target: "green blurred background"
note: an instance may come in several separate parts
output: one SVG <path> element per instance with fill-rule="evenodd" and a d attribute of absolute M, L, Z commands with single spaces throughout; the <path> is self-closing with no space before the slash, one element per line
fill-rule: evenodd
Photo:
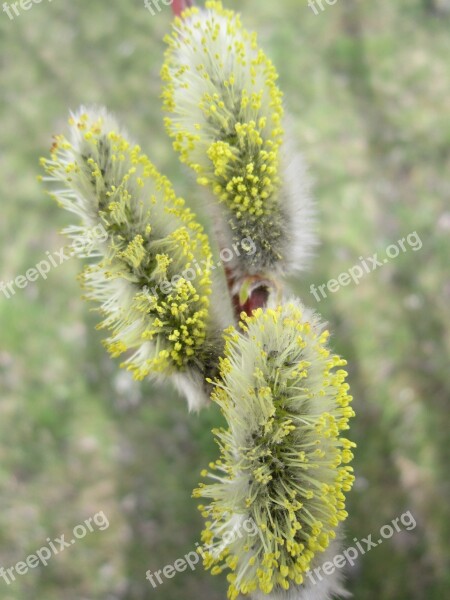
<path fill-rule="evenodd" d="M 348 359 L 356 412 L 351 436 L 359 443 L 355 461 L 357 480 L 349 499 L 348 540 L 365 537 L 409 509 L 418 523 L 409 533 L 398 533 L 361 558 L 348 575 L 348 585 L 357 600 L 421 600 L 448 597 L 450 534 L 450 455 L 449 282 L 450 188 L 450 17 L 447 0 L 340 0 L 316 16 L 304 0 L 225 2 L 242 12 L 247 26 L 258 31 L 260 42 L 277 65 L 296 139 L 309 164 L 319 208 L 321 246 L 311 272 L 293 283 L 299 295 L 329 321 L 335 349 Z M 92 534 L 9 586 L 0 578 L 1 600 L 141 600 L 155 597 L 166 600 L 224 600 L 226 581 L 199 570 L 180 574 L 154 590 L 145 578 L 146 569 L 158 570 L 190 551 L 198 540 L 202 520 L 190 495 L 202 469 L 217 453 L 209 430 L 221 420 L 214 408 L 193 417 L 171 389 L 133 382 L 106 353 L 94 328 L 98 318 L 81 299 L 76 276 L 82 266 L 74 258 L 8 299 L 0 292 L 0 565 L 10 567 L 46 543 L 101 510 L 107 515 L 111 527 Z M 193 181 L 180 166 L 162 127 L 159 71 L 171 18 L 170 6 L 152 17 L 140 1 L 45 0 L 11 20 L 0 12 L 1 112 L 0 116 L 1 280 L 10 281 L 65 244 L 58 231 L 70 222 L 37 181 L 39 156 L 48 154 L 52 134 L 66 130 L 67 112 L 82 103 L 101 103 L 113 110 L 162 171 L 171 176 L 180 194 L 194 201 L 199 193 Z M 317 303 L 309 290 L 349 269 L 362 256 L 371 256 L 415 230 L 424 244 L 420 251 L 409 250 L 371 274 Z"/>

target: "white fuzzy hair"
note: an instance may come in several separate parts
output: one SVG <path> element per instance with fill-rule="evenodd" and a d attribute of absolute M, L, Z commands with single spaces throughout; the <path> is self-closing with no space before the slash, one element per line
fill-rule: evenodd
<path fill-rule="evenodd" d="M 317 576 L 313 574 L 314 582 L 307 577 L 302 585 L 298 586 L 293 586 L 287 591 L 280 589 L 269 594 L 265 594 L 261 592 L 256 592 L 251 595 L 252 600 L 331 600 L 338 597 L 343 598 L 348 598 L 352 596 L 343 586 L 343 572 L 336 568 L 333 574 L 327 576 L 322 572 L 320 573 L 321 579 Z M 329 546 L 324 553 L 317 556 L 313 562 L 311 567 L 311 571 L 328 561 L 332 561 L 335 556 L 340 553 L 340 541 L 334 540 Z"/>

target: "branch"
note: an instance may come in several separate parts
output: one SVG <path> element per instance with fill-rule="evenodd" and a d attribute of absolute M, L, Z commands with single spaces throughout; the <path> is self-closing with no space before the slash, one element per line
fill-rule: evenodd
<path fill-rule="evenodd" d="M 186 9 L 190 7 L 194 4 L 193 0 L 173 0 L 172 3 L 172 9 L 175 16 L 180 16 L 182 12 Z"/>

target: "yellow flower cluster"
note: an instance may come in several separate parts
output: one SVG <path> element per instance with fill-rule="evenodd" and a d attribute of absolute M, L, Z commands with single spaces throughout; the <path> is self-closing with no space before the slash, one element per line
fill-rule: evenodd
<path fill-rule="evenodd" d="M 327 346 L 328 332 L 323 330 L 315 316 L 306 312 L 299 303 L 289 303 L 276 309 L 256 310 L 250 318 L 242 314 L 244 335 L 233 328 L 228 330 L 224 357 L 220 362 L 220 378 L 215 383 L 213 398 L 220 406 L 229 428 L 215 431 L 222 457 L 201 474 L 213 479 L 213 483 L 199 485 L 193 496 L 210 498 L 210 503 L 199 508 L 207 519 L 203 540 L 207 547 L 204 557 L 205 566 L 218 573 L 227 568 L 233 572 L 228 575 L 230 599 L 259 590 L 267 594 L 276 589 L 288 590 L 292 585 L 300 585 L 315 556 L 324 551 L 335 536 L 338 524 L 346 518 L 345 495 L 351 488 L 354 477 L 350 465 L 354 443 L 340 435 L 348 427 L 348 419 L 354 415 L 345 381 L 344 360 L 331 354 Z M 258 529 L 258 535 L 243 537 L 230 534 L 238 527 L 239 520 L 252 518 Z"/>
<path fill-rule="evenodd" d="M 280 162 L 279 153 L 283 138 L 282 120 L 283 116 L 282 95 L 276 83 L 278 77 L 274 66 L 257 44 L 256 35 L 248 32 L 242 26 L 239 15 L 223 8 L 220 2 L 206 2 L 206 10 L 190 9 L 183 13 L 183 20 L 176 19 L 173 33 L 166 38 L 168 45 L 165 63 L 162 69 L 164 109 L 172 115 L 164 120 L 182 161 L 190 166 L 197 174 L 199 185 L 208 186 L 225 206 L 230 227 L 236 237 L 241 239 L 250 235 L 259 237 L 255 241 L 261 250 L 252 260 L 261 262 L 261 252 L 266 255 L 263 262 L 269 264 L 278 260 L 283 217 L 280 210 Z"/>
<path fill-rule="evenodd" d="M 210 264 L 211 255 L 208 238 L 182 199 L 177 197 L 168 179 L 161 175 L 139 147 L 131 144 L 106 112 L 95 114 L 84 112 L 71 118 L 71 140 L 58 135 L 49 160 L 41 160 L 50 181 L 62 183 L 64 188 L 54 193 L 61 206 L 81 217 L 82 226 L 68 229 L 75 237 L 84 235 L 85 229 L 101 223 L 108 234 L 107 241 L 95 248 L 100 261 L 87 267 L 82 276 L 87 298 L 98 302 L 105 318 L 99 326 L 113 332 L 104 344 L 113 356 L 132 351 L 124 364 L 139 380 L 153 372 L 181 372 L 195 362 L 200 363 L 209 324 L 209 298 L 211 291 L 210 269 L 206 267 L 200 271 L 193 269 L 193 264 Z M 188 278 L 182 275 L 188 271 L 192 274 Z"/>

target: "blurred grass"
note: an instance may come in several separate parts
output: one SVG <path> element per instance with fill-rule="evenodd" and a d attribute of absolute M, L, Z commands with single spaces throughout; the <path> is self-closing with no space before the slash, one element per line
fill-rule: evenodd
<path fill-rule="evenodd" d="M 348 540 L 365 537 L 409 509 L 419 524 L 413 532 L 396 535 L 360 559 L 349 575 L 349 587 L 357 599 L 412 600 L 444 598 L 449 584 L 450 527 L 448 466 L 450 462 L 449 278 L 450 190 L 450 37 L 445 1 L 381 0 L 376 3 L 342 0 L 315 17 L 305 1 L 285 0 L 281 3 L 227 1 L 227 5 L 238 8 L 278 67 L 293 130 L 316 182 L 322 245 L 312 271 L 293 284 L 305 302 L 316 307 L 330 323 L 335 349 L 347 357 L 357 413 L 352 434 L 359 444 L 355 463 L 357 482 L 349 500 Z M 201 571 L 179 575 L 153 591 L 144 572 L 158 570 L 193 549 L 202 525 L 190 495 L 201 469 L 216 453 L 209 431 L 220 419 L 213 409 L 193 418 L 171 390 L 132 382 L 105 354 L 95 329 L 96 317 L 81 300 L 76 275 L 81 265 L 71 260 L 8 300 L 0 295 L 0 565 L 9 567 L 102 509 L 111 521 L 108 530 L 91 534 L 41 568 L 35 569 L 8 586 L 0 579 L 1 597 L 6 600 L 101 599 L 140 600 L 148 598 L 225 599 L 226 582 Z M 194 202 L 199 190 L 180 167 L 162 128 L 159 70 L 171 16 L 167 7 L 153 18 L 140 1 L 116 3 L 60 0 L 38 4 L 12 21 L 0 13 L 0 92 L 1 280 L 9 281 L 64 245 L 56 231 L 69 222 L 36 181 L 39 155 L 47 154 L 52 134 L 64 130 L 68 111 L 81 104 L 102 103 L 115 112 L 183 195 Z M 372 274 L 317 303 L 309 290 L 357 264 L 359 256 L 371 256 L 415 230 L 421 237 L 423 249 L 404 253 Z"/>

